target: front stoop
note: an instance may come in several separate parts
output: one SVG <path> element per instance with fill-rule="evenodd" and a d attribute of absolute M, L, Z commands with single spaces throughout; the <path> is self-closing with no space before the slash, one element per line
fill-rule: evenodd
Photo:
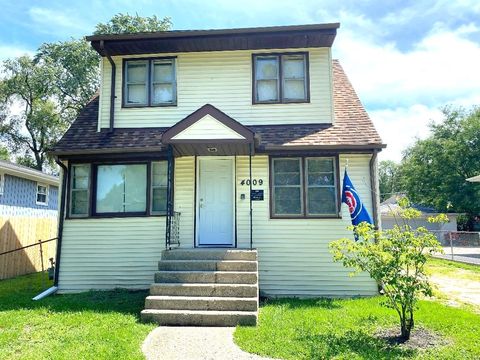
<path fill-rule="evenodd" d="M 226 249 L 175 249 L 163 251 L 159 265 L 159 271 L 155 275 L 155 283 L 151 284 L 150 293 L 145 302 L 145 309 L 141 313 L 142 321 L 153 321 L 160 325 L 181 326 L 217 326 L 256 325 L 258 314 L 258 263 L 256 250 Z"/>

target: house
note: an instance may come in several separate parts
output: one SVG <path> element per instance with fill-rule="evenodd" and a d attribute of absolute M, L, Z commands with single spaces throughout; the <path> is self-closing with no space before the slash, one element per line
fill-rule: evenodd
<path fill-rule="evenodd" d="M 449 221 L 446 223 L 432 223 L 428 222 L 428 218 L 439 214 L 440 213 L 433 208 L 416 204 L 411 204 L 411 207 L 419 211 L 420 211 L 420 217 L 414 220 L 412 226 L 417 227 L 424 227 L 434 233 L 442 244 L 445 244 L 446 238 L 448 238 L 449 233 L 457 232 L 457 213 L 446 213 Z M 398 204 L 398 201 L 401 195 L 393 195 L 380 204 L 380 210 L 382 229 L 392 229 L 400 220 L 397 214 L 400 208 Z"/>
<path fill-rule="evenodd" d="M 39 240 L 46 240 L 56 237 L 57 232 L 58 198 L 58 191 L 59 181 L 58 177 L 46 174 L 36 170 L 6 161 L 0 160 L 0 253 L 23 247 L 35 243 Z M 38 249 L 26 249 L 26 250 L 8 254 L 0 255 L 0 279 L 3 279 L 42 270 L 41 258 Z M 44 259 L 44 266 L 48 267 L 48 257 L 55 257 L 55 242 L 43 245 Z"/>
<path fill-rule="evenodd" d="M 101 86 L 99 95 L 88 104 L 53 150 L 63 168 L 62 225 L 56 283 L 60 292 L 72 292 L 90 289 L 151 288 L 143 316 L 165 324 L 199 324 L 222 325 L 254 321 L 259 292 L 265 296 L 369 296 L 377 293 L 377 284 L 366 275 L 350 278 L 349 271 L 333 261 L 328 246 L 331 240 L 352 236 L 348 209 L 341 205 L 340 186 L 347 161 L 349 174 L 370 213 L 377 217 L 377 166 L 377 153 L 385 147 L 338 61 L 332 60 L 331 49 L 339 24 L 312 25 L 91 36 L 87 38 L 101 57 Z M 218 322 L 214 312 L 201 313 L 206 309 L 230 310 L 230 322 Z M 237 313 L 250 308 L 249 317 Z M 245 296 L 247 303 L 237 300 Z M 204 298 L 213 295 L 216 301 Z"/>

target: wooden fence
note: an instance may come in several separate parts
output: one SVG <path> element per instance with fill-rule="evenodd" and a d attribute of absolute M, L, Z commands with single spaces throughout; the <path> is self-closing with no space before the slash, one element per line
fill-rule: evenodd
<path fill-rule="evenodd" d="M 19 248 L 36 243 L 40 240 L 46 240 L 56 237 L 57 233 L 57 219 L 54 217 L 24 217 L 17 216 L 13 217 L 0 217 L 0 253 Z M 29 248 L 0 256 L 0 279 L 5 279 L 35 272 L 41 271 L 42 267 L 40 248 L 39 246 L 34 246 Z M 54 258 L 56 250 L 56 241 L 52 241 L 42 245 L 43 255 L 43 265 L 45 269 L 49 267 L 49 258 Z"/>

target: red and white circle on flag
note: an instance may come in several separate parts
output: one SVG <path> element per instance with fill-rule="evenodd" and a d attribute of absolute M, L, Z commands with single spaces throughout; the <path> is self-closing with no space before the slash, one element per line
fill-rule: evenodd
<path fill-rule="evenodd" d="M 357 202 L 354 195 L 351 191 L 345 191 L 346 200 L 349 210 L 350 214 L 353 214 L 357 206 Z"/>

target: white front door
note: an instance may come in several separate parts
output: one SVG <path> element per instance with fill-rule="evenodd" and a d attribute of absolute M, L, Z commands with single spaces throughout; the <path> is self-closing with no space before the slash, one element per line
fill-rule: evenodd
<path fill-rule="evenodd" d="M 207 159 L 199 159 L 199 171 L 197 203 L 198 216 L 197 237 L 197 244 L 200 246 L 232 246 L 234 239 L 234 202 L 233 159 L 216 158 L 212 157 Z"/>

